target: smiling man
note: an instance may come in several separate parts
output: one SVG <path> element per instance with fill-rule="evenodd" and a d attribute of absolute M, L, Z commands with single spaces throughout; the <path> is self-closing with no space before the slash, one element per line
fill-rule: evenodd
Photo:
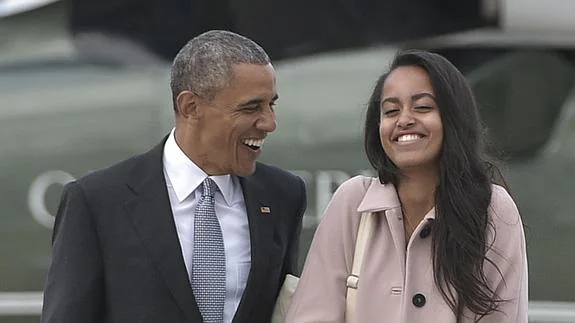
<path fill-rule="evenodd" d="M 160 144 L 148 152 L 87 176 L 68 185 L 65 189 L 57 215 L 53 238 L 53 257 L 46 284 L 42 323 L 159 322 L 255 322 L 269 322 L 277 294 L 287 273 L 297 274 L 299 238 L 302 217 L 306 207 L 305 188 L 301 179 L 277 168 L 256 162 L 266 137 L 276 129 L 274 106 L 278 97 L 274 70 L 266 53 L 260 46 L 245 37 L 227 31 L 211 31 L 196 37 L 181 49 L 173 62 L 171 84 L 176 126 Z"/>

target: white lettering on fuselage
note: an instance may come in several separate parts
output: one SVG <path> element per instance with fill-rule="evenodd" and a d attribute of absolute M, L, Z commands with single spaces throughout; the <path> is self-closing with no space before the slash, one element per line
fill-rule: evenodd
<path fill-rule="evenodd" d="M 54 215 L 49 212 L 47 208 L 45 199 L 48 188 L 53 185 L 61 185 L 63 186 L 75 179 L 71 174 L 61 170 L 51 170 L 43 173 L 36 177 L 31 184 L 29 189 L 27 203 L 28 201 L 28 207 L 35 221 L 41 225 L 49 229 L 53 227 L 55 218 Z"/>

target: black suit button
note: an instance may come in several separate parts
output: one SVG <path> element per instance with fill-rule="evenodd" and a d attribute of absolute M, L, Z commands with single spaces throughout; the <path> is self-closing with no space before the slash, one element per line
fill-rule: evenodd
<path fill-rule="evenodd" d="M 424 239 L 428 237 L 431 233 L 431 227 L 430 225 L 426 225 L 421 231 L 420 234 L 420 238 Z"/>
<path fill-rule="evenodd" d="M 420 308 L 424 306 L 426 302 L 426 299 L 424 295 L 419 293 L 418 293 L 414 295 L 412 299 L 413 305 Z"/>

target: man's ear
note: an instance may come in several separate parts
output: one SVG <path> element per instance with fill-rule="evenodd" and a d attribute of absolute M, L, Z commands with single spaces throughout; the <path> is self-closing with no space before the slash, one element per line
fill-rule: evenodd
<path fill-rule="evenodd" d="M 201 98 L 193 92 L 185 90 L 178 94 L 176 101 L 177 105 L 177 109 L 178 115 L 181 119 L 190 121 L 199 119 L 201 114 L 201 110 L 200 106 Z"/>

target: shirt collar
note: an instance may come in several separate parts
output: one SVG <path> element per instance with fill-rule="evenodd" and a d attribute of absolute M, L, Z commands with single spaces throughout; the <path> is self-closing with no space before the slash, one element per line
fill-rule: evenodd
<path fill-rule="evenodd" d="M 205 172 L 190 159 L 185 154 L 178 145 L 175 139 L 174 130 L 173 128 L 164 145 L 163 160 L 165 174 L 168 178 L 171 185 L 180 203 L 193 193 L 208 176 Z M 220 176 L 209 176 L 217 185 L 224 198 L 225 202 L 230 206 L 234 203 L 233 199 L 234 185 L 238 185 L 231 175 L 222 175 Z"/>

